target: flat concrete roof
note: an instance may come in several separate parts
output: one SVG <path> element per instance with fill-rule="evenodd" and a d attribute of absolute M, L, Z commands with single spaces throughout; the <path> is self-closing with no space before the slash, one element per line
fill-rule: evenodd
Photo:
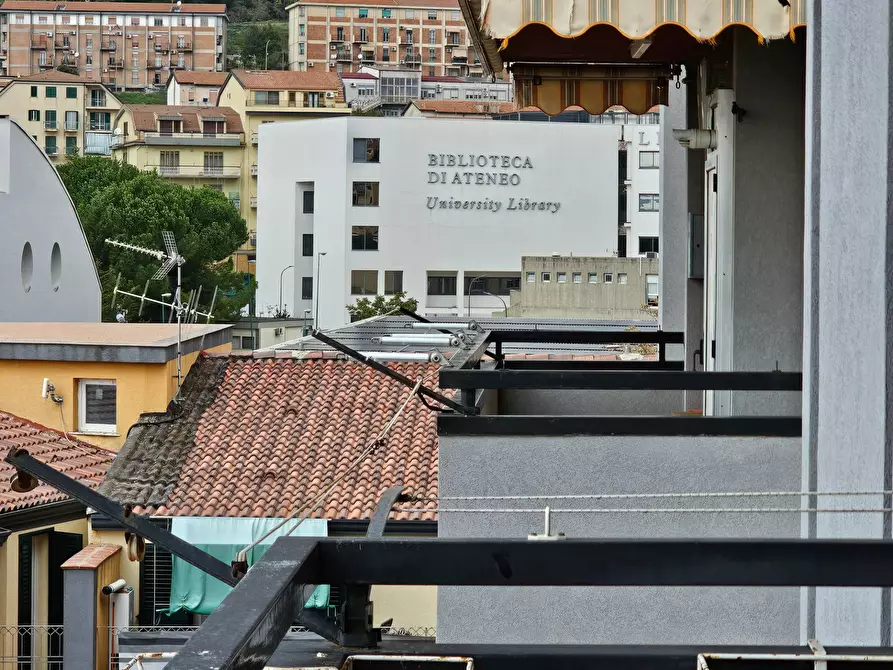
<path fill-rule="evenodd" d="M 177 354 L 177 324 L 142 323 L 0 323 L 0 360 L 30 360 L 162 363 L 175 359 Z M 190 324 L 182 326 L 182 350 L 184 354 L 215 347 L 231 341 L 231 324 Z"/>

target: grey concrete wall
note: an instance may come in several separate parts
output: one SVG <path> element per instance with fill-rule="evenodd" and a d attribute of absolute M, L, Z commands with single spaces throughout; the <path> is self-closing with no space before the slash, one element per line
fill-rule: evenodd
<path fill-rule="evenodd" d="M 63 660 L 65 668 L 95 668 L 95 646 L 97 627 L 95 606 L 96 600 L 96 574 L 94 570 L 69 569 L 63 572 L 64 615 Z"/>
<path fill-rule="evenodd" d="M 735 126 L 734 220 L 733 369 L 737 371 L 766 371 L 778 368 L 785 371 L 802 371 L 804 128 L 804 103 L 805 45 L 784 40 L 760 45 L 747 30 L 736 35 L 733 63 L 736 101 L 747 113 Z M 739 415 L 800 414 L 800 397 L 768 393 L 743 395 L 732 392 L 732 413 Z"/>
<path fill-rule="evenodd" d="M 788 490 L 800 483 L 800 440 L 795 438 L 645 437 L 574 436 L 560 437 L 493 437 L 441 436 L 439 444 L 439 487 L 442 508 L 541 508 L 547 500 L 449 502 L 444 497 L 470 495 L 549 495 L 709 491 Z M 438 638 L 439 642 L 653 644 L 793 644 L 799 640 L 799 589 L 684 588 L 489 588 L 441 587 L 438 594 Z M 553 518 L 554 529 L 575 537 L 798 537 L 799 514 L 691 513 L 661 514 L 614 513 L 610 514 L 558 513 Z M 468 513 L 441 511 L 439 521 L 440 537 L 525 537 L 529 532 L 542 532 L 542 513 Z M 718 506 L 714 499 L 646 500 L 552 501 L 553 508 L 690 507 Z M 796 506 L 797 500 L 738 499 L 722 501 L 721 507 Z"/>
<path fill-rule="evenodd" d="M 526 390 L 509 389 L 499 392 L 499 414 L 534 415 L 665 415 L 684 409 L 684 391 L 641 391 L 637 390 L 623 391 L 614 390 L 600 391 L 576 390 Z"/>
<path fill-rule="evenodd" d="M 54 167 L 41 149 L 19 125 L 6 117 L 0 116 L 0 230 L 4 242 L 0 250 L 0 283 L 4 288 L 3 299 L 0 303 L 0 321 L 25 322 L 98 322 L 101 318 L 101 289 L 94 262 L 72 203 Z"/>
<path fill-rule="evenodd" d="M 804 348 L 804 484 L 817 490 L 872 491 L 893 489 L 893 313 L 893 216 L 889 205 L 893 196 L 893 109 L 890 94 L 893 18 L 889 1 L 825 0 L 810 3 L 807 72 L 807 185 L 806 304 Z M 806 635 L 820 638 L 826 644 L 890 645 L 891 635 L 891 599 L 889 590 L 817 589 L 808 594 Z M 810 518 L 803 531 L 810 537 L 891 538 L 891 525 L 878 514 L 833 514 Z M 821 505 L 890 507 L 889 499 L 861 497 L 853 501 L 842 496 L 832 501 L 820 498 Z M 845 122 L 839 115 L 841 109 L 847 109 Z"/>

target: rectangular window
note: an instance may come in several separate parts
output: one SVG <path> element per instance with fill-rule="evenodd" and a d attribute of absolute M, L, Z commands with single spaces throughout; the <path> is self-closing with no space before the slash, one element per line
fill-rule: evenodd
<path fill-rule="evenodd" d="M 106 131 L 110 130 L 110 112 L 89 112 L 89 129 L 96 131 Z"/>
<path fill-rule="evenodd" d="M 302 255 L 305 257 L 313 257 L 313 234 L 302 234 Z"/>
<path fill-rule="evenodd" d="M 78 431 L 87 432 L 114 434 L 117 430 L 117 397 L 116 380 L 107 380 L 80 379 L 78 383 Z"/>
<path fill-rule="evenodd" d="M 573 272 L 572 275 L 572 279 L 573 283 L 582 283 L 582 273 L 578 272 Z"/>
<path fill-rule="evenodd" d="M 68 16 L 65 16 L 61 17 L 61 23 L 66 25 L 69 24 L 70 24 L 70 17 Z"/>
<path fill-rule="evenodd" d="M 153 25 L 156 27 L 160 27 L 164 25 L 163 20 L 161 17 L 153 17 Z"/>
<path fill-rule="evenodd" d="M 429 44 L 435 44 L 436 42 L 436 31 L 433 29 L 429 29 L 429 41 L 428 39 Z"/>
<path fill-rule="evenodd" d="M 306 33 L 305 30 L 306 29 L 304 24 L 300 24 L 299 27 L 299 37 L 304 37 Z"/>
<path fill-rule="evenodd" d="M 659 151 L 639 151 L 639 167 L 645 169 L 655 169 L 659 168 Z"/>
<path fill-rule="evenodd" d="M 379 163 L 380 138 L 355 138 L 353 142 L 353 163 Z"/>
<path fill-rule="evenodd" d="M 429 20 L 436 20 L 437 18 L 437 10 L 431 9 L 429 9 L 427 15 Z"/>
<path fill-rule="evenodd" d="M 359 250 L 363 251 L 378 250 L 379 246 L 378 235 L 378 226 L 352 226 L 352 239 L 351 246 L 352 250 Z"/>
<path fill-rule="evenodd" d="M 211 151 L 205 151 L 203 158 L 203 170 L 205 176 L 221 176 L 223 173 L 223 152 Z"/>
<path fill-rule="evenodd" d="M 365 8 L 360 8 L 358 11 L 358 17 L 362 19 L 364 19 L 368 18 L 369 9 Z"/>
<path fill-rule="evenodd" d="M 53 136 L 45 136 L 45 150 L 46 154 L 51 155 L 56 155 L 58 152 L 57 144 L 57 140 L 56 136 L 52 135 Z"/>
<path fill-rule="evenodd" d="M 351 273 L 351 293 L 354 295 L 377 295 L 378 270 L 353 270 Z"/>
<path fill-rule="evenodd" d="M 459 10 L 452 10 L 451 13 L 451 21 L 460 21 L 461 19 L 461 11 Z"/>
<path fill-rule="evenodd" d="M 644 212 L 659 212 L 659 194 L 639 194 L 639 211 Z"/>
<path fill-rule="evenodd" d="M 359 41 L 362 42 L 366 42 L 367 40 L 367 32 L 365 27 L 361 27 L 359 33 Z"/>
<path fill-rule="evenodd" d="M 86 39 L 86 48 L 90 50 L 93 46 L 93 40 L 92 36 L 88 36 Z"/>
<path fill-rule="evenodd" d="M 181 54 L 178 54 L 178 56 L 177 67 L 181 68 L 185 68 L 185 55 Z"/>
<path fill-rule="evenodd" d="M 56 87 L 54 86 L 47 86 L 45 90 L 45 97 L 48 98 L 56 98 Z"/>
<path fill-rule="evenodd" d="M 593 284 L 599 283 L 598 282 L 598 273 L 588 273 L 588 283 Z"/>
<path fill-rule="evenodd" d="M 338 18 L 345 18 L 346 14 L 346 9 L 342 7 L 335 9 L 335 17 Z"/>
<path fill-rule="evenodd" d="M 342 26 L 338 26 L 337 28 L 336 26 L 336 40 L 339 41 L 343 41 L 344 39 L 344 29 Z"/>
<path fill-rule="evenodd" d="M 208 27 L 209 23 L 207 17 L 201 17 L 199 21 L 199 23 L 200 27 Z"/>
<path fill-rule="evenodd" d="M 302 212 L 305 214 L 313 214 L 315 206 L 315 191 L 309 190 L 303 192 L 302 199 Z"/>
<path fill-rule="evenodd" d="M 352 189 L 352 206 L 379 206 L 379 182 L 353 182 Z"/>
<path fill-rule="evenodd" d="M 604 283 L 609 284 L 609 283 L 613 283 L 613 274 L 611 273 L 606 273 L 608 272 L 604 273 Z"/>
<path fill-rule="evenodd" d="M 77 111 L 65 111 L 65 131 L 77 131 L 79 128 L 79 116 Z"/>
<path fill-rule="evenodd" d="M 429 51 L 429 61 L 433 62 L 436 61 L 436 49 L 434 48 L 430 48 Z"/>
<path fill-rule="evenodd" d="M 92 16 L 88 16 L 86 17 L 85 18 L 85 24 L 88 25 L 94 25 L 94 17 Z"/>
<path fill-rule="evenodd" d="M 646 274 L 646 295 L 649 302 L 657 300 L 659 292 L 659 279 L 657 274 Z"/>
<path fill-rule="evenodd" d="M 179 172 L 179 151 L 160 151 L 160 169 L 159 171 L 161 175 L 177 175 Z"/>
<path fill-rule="evenodd" d="M 405 9 L 405 18 L 408 19 L 415 19 L 415 10 L 411 9 L 407 9 L 406 11 Z"/>
<path fill-rule="evenodd" d="M 36 86 L 31 86 L 30 89 L 30 93 L 31 97 L 38 97 L 38 87 Z"/>
<path fill-rule="evenodd" d="M 541 279 L 543 283 L 547 283 L 551 282 L 551 273 L 549 272 L 542 272 Z"/>
<path fill-rule="evenodd" d="M 382 9 L 381 12 L 381 18 L 392 18 L 392 10 L 390 9 Z"/>
<path fill-rule="evenodd" d="M 93 64 L 93 58 L 91 54 L 87 54 L 86 57 L 86 65 L 88 65 L 88 66 Z"/>
<path fill-rule="evenodd" d="M 526 281 L 529 283 L 535 283 L 536 279 L 536 276 L 535 272 L 527 272 L 526 275 Z"/>
<path fill-rule="evenodd" d="M 307 300 L 311 300 L 313 297 L 313 276 L 309 277 L 302 277 L 302 299 Z"/>
<path fill-rule="evenodd" d="M 627 284 L 628 282 L 628 274 L 626 273 L 618 273 L 618 283 L 621 284 Z"/>
<path fill-rule="evenodd" d="M 638 238 L 639 242 L 639 254 L 655 253 L 659 252 L 659 237 L 647 237 L 641 236 Z"/>
<path fill-rule="evenodd" d="M 557 275 L 557 279 L 558 283 L 566 283 L 567 279 L 567 275 L 566 272 L 558 272 Z"/>
<path fill-rule="evenodd" d="M 28 113 L 28 120 L 31 121 L 35 121 L 39 122 L 40 120 L 40 110 L 29 110 Z"/>
<path fill-rule="evenodd" d="M 131 17 L 130 21 L 130 25 L 133 26 L 139 26 L 140 24 L 140 19 L 137 17 Z"/>
<path fill-rule="evenodd" d="M 77 88 L 75 87 L 66 87 L 66 98 L 69 99 L 76 99 L 77 97 Z"/>
<path fill-rule="evenodd" d="M 139 84 L 139 70 L 135 69 L 132 72 L 131 78 L 131 82 L 134 86 Z"/>
<path fill-rule="evenodd" d="M 305 43 L 301 42 L 300 44 L 299 42 L 299 55 L 305 55 Z"/>
<path fill-rule="evenodd" d="M 386 270 L 384 277 L 385 282 L 384 293 L 386 295 L 392 295 L 403 292 L 403 270 Z"/>
<path fill-rule="evenodd" d="M 406 37 L 408 45 L 413 43 L 413 30 L 411 29 L 407 29 L 406 32 Z"/>
<path fill-rule="evenodd" d="M 72 156 L 77 155 L 78 151 L 77 140 L 78 138 L 75 136 L 67 136 L 66 139 L 66 156 Z"/>
<path fill-rule="evenodd" d="M 429 275 L 427 281 L 427 294 L 430 296 L 456 296 L 457 292 L 457 276 L 435 276 Z"/>
<path fill-rule="evenodd" d="M 255 91 L 255 104 L 279 105 L 279 91 Z"/>
<path fill-rule="evenodd" d="M 47 24 L 48 20 L 46 16 L 42 16 L 38 17 L 38 23 L 39 25 L 43 25 Z"/>
<path fill-rule="evenodd" d="M 51 130 L 55 130 L 57 122 L 56 110 L 45 110 L 45 128 Z"/>

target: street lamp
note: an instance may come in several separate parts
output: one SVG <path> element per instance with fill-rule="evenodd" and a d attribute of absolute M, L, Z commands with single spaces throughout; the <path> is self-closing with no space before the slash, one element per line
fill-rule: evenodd
<path fill-rule="evenodd" d="M 306 322 L 310 319 L 310 315 L 312 310 L 308 308 L 303 310 L 304 322 L 302 328 L 302 336 L 307 336 L 309 330 Z"/>
<path fill-rule="evenodd" d="M 315 316 L 313 325 L 315 329 L 319 330 L 319 316 L 320 288 L 320 272 L 321 258 L 326 255 L 326 252 L 318 252 L 317 255 L 318 262 L 317 263 L 317 273 L 315 291 Z"/>
<path fill-rule="evenodd" d="M 282 296 L 282 283 L 284 272 L 290 269 L 294 268 L 294 265 L 289 265 L 282 270 L 280 274 L 279 291 L 279 304 L 278 315 L 281 319 L 283 307 Z"/>
<path fill-rule="evenodd" d="M 508 318 L 507 309 L 507 304 L 504 299 L 500 296 L 494 294 L 487 291 L 482 291 L 482 294 L 490 296 L 499 299 L 503 303 L 504 307 L 504 312 L 505 318 Z"/>
<path fill-rule="evenodd" d="M 163 301 L 162 303 L 161 307 L 162 313 L 162 323 L 166 323 L 165 310 L 165 305 Z M 160 294 L 164 302 L 164 300 L 171 297 L 173 293 L 167 292 Z"/>
<path fill-rule="evenodd" d="M 473 278 L 469 284 L 468 292 L 467 305 L 467 317 L 471 318 L 471 298 L 473 291 L 473 287 L 475 283 L 479 280 L 490 276 L 490 274 L 483 274 Z"/>

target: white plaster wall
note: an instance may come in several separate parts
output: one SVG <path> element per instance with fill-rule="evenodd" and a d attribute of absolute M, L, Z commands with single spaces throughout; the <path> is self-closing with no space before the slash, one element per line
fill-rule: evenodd
<path fill-rule="evenodd" d="M 660 216 L 659 212 L 639 212 L 639 193 L 660 193 L 660 169 L 640 169 L 639 153 L 643 151 L 660 151 L 660 125 L 624 125 L 623 131 L 626 138 L 630 143 L 628 150 L 628 165 L 632 182 L 629 192 L 628 210 L 631 224 L 627 242 L 627 256 L 639 256 L 639 236 L 659 236 Z"/>

